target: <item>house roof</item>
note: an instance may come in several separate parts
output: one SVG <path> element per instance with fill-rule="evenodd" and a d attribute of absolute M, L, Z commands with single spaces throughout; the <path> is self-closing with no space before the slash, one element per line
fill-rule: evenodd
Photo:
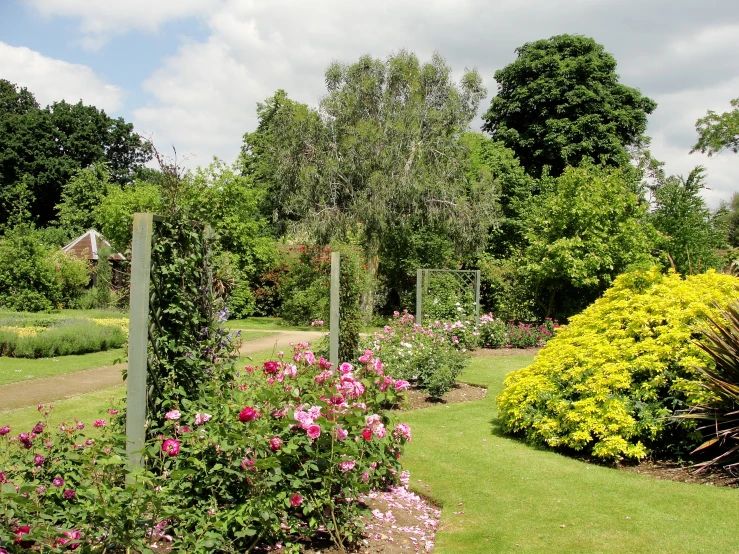
<path fill-rule="evenodd" d="M 73 254 L 77 257 L 90 260 L 99 260 L 98 251 L 99 247 L 104 246 L 108 248 L 112 252 L 108 259 L 120 262 L 127 259 L 120 253 L 115 252 L 108 241 L 94 229 L 90 229 L 85 233 L 62 248 L 64 252 Z"/>

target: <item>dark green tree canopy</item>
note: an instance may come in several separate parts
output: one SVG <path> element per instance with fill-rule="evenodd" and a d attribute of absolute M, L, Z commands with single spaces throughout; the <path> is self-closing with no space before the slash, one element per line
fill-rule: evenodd
<path fill-rule="evenodd" d="M 133 131 L 133 126 L 120 118 L 112 119 L 102 110 L 82 103 L 72 104 L 62 101 L 43 108 L 39 107 L 32 93 L 5 80 L 0 80 L 0 198 L 5 206 L 12 205 L 20 182 L 26 181 L 28 192 L 32 198 L 30 212 L 38 224 L 44 225 L 55 219 L 55 206 L 60 203 L 63 187 L 78 171 L 98 162 L 107 162 L 112 182 L 123 185 L 131 181 L 135 171 L 151 158 L 149 144 Z M 7 207 L 0 215 L 0 224 L 8 220 Z"/>
<path fill-rule="evenodd" d="M 550 167 L 550 175 L 559 176 L 567 165 L 576 166 L 586 157 L 612 165 L 620 165 L 629 159 L 625 148 L 637 142 L 646 129 L 647 117 L 656 107 L 656 103 L 639 92 L 618 82 L 615 59 L 591 38 L 577 35 L 561 35 L 525 44 L 517 49 L 518 59 L 494 74 L 498 85 L 498 93 L 484 117 L 483 129 L 514 150 L 527 172 L 534 177 L 540 177 L 545 164 Z"/>

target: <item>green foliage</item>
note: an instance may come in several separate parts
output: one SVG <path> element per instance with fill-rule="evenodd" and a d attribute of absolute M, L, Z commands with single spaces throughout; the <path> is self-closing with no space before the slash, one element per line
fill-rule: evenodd
<path fill-rule="evenodd" d="M 728 202 L 722 201 L 719 206 L 714 215 L 715 224 L 717 229 L 723 233 L 725 237 L 725 241 L 727 245 L 734 248 L 739 247 L 739 193 L 734 193 Z"/>
<path fill-rule="evenodd" d="M 692 170 L 687 178 L 673 176 L 665 180 L 654 192 L 654 209 L 649 218 L 654 227 L 665 236 L 659 242 L 660 249 L 669 257 L 669 261 L 673 263 L 676 271 L 684 275 L 700 272 L 712 268 L 720 269 L 721 261 L 715 250 L 721 246 L 722 238 L 715 227 L 712 215 L 700 193 L 705 187 L 704 180 L 705 169 L 700 165 Z"/>
<path fill-rule="evenodd" d="M 491 311 L 503 320 L 514 320 L 531 321 L 537 319 L 533 291 L 529 289 L 518 268 L 523 264 L 521 253 L 514 253 L 511 257 L 503 259 L 484 254 L 478 258 L 477 264 L 481 272 L 481 310 Z"/>
<path fill-rule="evenodd" d="M 285 258 L 288 264 L 288 271 L 280 287 L 281 302 L 280 315 L 287 324 L 294 325 L 309 325 L 316 320 L 329 321 L 330 297 L 330 248 L 319 246 L 299 246 L 297 257 L 294 253 L 288 253 Z"/>
<path fill-rule="evenodd" d="M 496 192 L 498 196 L 501 210 L 499 222 L 490 229 L 487 251 L 501 257 L 508 257 L 518 247 L 522 245 L 525 239 L 524 213 L 526 205 L 531 195 L 538 193 L 539 182 L 527 175 L 513 151 L 501 142 L 492 140 L 479 133 L 465 133 L 459 140 L 467 152 L 465 175 L 470 182 L 477 183 Z"/>
<path fill-rule="evenodd" d="M 401 314 L 396 312 L 381 332 L 376 332 L 362 343 L 362 348 L 370 350 L 383 360 L 387 373 L 398 379 L 406 380 L 420 388 L 434 398 L 440 398 L 452 388 L 469 360 L 469 355 L 457 348 L 447 334 L 436 326 L 423 327 L 415 323 L 413 316 L 405 312 Z"/>
<path fill-rule="evenodd" d="M 56 206 L 60 204 L 64 185 L 81 169 L 87 168 L 96 162 L 108 163 L 112 181 L 121 184 L 129 183 L 133 173 L 150 158 L 149 145 L 134 132 L 132 124 L 125 122 L 122 118 L 112 119 L 103 111 L 83 103 L 69 104 L 63 101 L 41 108 L 30 91 L 0 79 L 0 190 L 7 206 L 8 195 L 16 184 L 28 178 L 29 190 L 33 198 L 30 208 L 31 215 L 38 224 L 44 225 L 54 220 Z M 9 214 L 6 208 L 0 215 L 0 222 L 8 221 Z"/>
<path fill-rule="evenodd" d="M 709 155 L 718 154 L 727 149 L 735 153 L 739 152 L 739 98 L 730 101 L 733 110 L 718 114 L 711 110 L 707 112 L 706 116 L 697 120 L 696 128 L 699 138 L 691 152 L 699 151 Z"/>
<path fill-rule="evenodd" d="M 432 272 L 428 275 L 428 280 L 424 283 L 423 312 L 424 318 L 428 317 L 432 321 L 454 321 L 475 316 L 475 301 L 474 286 L 461 281 L 455 274 Z"/>
<path fill-rule="evenodd" d="M 125 251 L 130 245 L 132 236 L 133 214 L 139 212 L 160 213 L 164 207 L 160 186 L 144 182 L 137 182 L 132 185 L 122 188 L 113 186 L 109 187 L 107 195 L 94 210 L 94 217 L 97 229 L 113 246 L 121 251 Z"/>
<path fill-rule="evenodd" d="M 70 237 L 77 236 L 86 231 L 95 227 L 95 210 L 102 202 L 108 192 L 110 176 L 107 166 L 103 163 L 95 163 L 91 167 L 78 170 L 70 180 L 64 185 L 61 196 L 61 203 L 56 206 L 59 218 L 58 225 L 63 228 Z"/>
<path fill-rule="evenodd" d="M 438 225 L 461 250 L 472 251 L 482 248 L 489 228 L 497 216 L 496 192 L 484 183 L 465 179 L 463 163 L 465 152 L 457 138 L 466 131 L 485 92 L 480 76 L 474 71 L 466 71 L 457 85 L 452 79 L 452 72 L 441 57 L 435 54 L 429 63 L 421 64 L 416 56 L 403 50 L 384 61 L 365 56 L 352 65 L 333 63 L 326 71 L 327 95 L 322 99 L 319 112 L 291 101 L 280 91 L 259 108 L 260 123 L 257 132 L 245 136 L 244 170 L 267 189 L 269 214 L 284 227 L 305 229 L 319 245 L 335 240 L 360 244 L 368 261 L 368 271 L 374 279 L 378 254 L 388 238 L 408 229 Z M 362 302 L 370 307 L 369 294 Z"/>
<path fill-rule="evenodd" d="M 231 292 L 228 303 L 230 314 L 234 319 L 241 319 L 253 316 L 256 308 L 256 300 L 254 294 L 250 289 L 247 281 L 240 281 Z"/>
<path fill-rule="evenodd" d="M 87 262 L 66 255 L 55 247 L 43 244 L 37 231 L 27 227 L 19 227 L 8 232 L 0 242 L 0 306 L 8 309 L 22 311 L 46 311 L 72 305 L 89 281 Z"/>
<path fill-rule="evenodd" d="M 6 327 L 0 328 L 0 356 L 5 356 L 23 358 L 49 358 L 60 356 L 91 353 L 122 347 L 127 341 L 127 333 L 118 325 L 113 324 L 103 325 L 85 319 L 71 319 L 71 320 L 56 322 L 54 326 L 37 330 L 17 329 Z"/>
<path fill-rule="evenodd" d="M 699 366 L 706 388 L 712 393 L 700 404 L 676 416 L 682 418 L 697 420 L 704 424 L 698 429 L 703 433 L 705 442 L 693 452 L 712 453 L 716 455 L 710 460 L 696 465 L 701 468 L 716 464 L 720 464 L 730 470 L 739 466 L 739 419 L 739 304 L 735 301 L 722 311 L 720 319 L 709 319 L 704 322 L 703 334 L 698 341 L 698 346 L 706 352 L 713 362 L 715 366 Z"/>
<path fill-rule="evenodd" d="M 544 191 L 534 202 L 527 220 L 529 244 L 525 251 L 521 273 L 530 290 L 535 293 L 537 318 L 552 317 L 563 320 L 584 308 L 610 286 L 614 278 L 629 267 L 649 262 L 654 232 L 645 221 L 646 207 L 634 192 L 634 187 L 619 169 L 606 169 L 587 166 L 579 168 L 568 168 L 558 179 L 543 181 Z"/>
<path fill-rule="evenodd" d="M 681 279 L 677 274 L 662 275 L 656 267 L 649 271 L 640 270 L 620 276 L 605 294 L 581 314 L 573 317 L 568 325 L 560 329 L 532 365 L 509 375 L 503 392 L 498 398 L 501 425 L 506 432 L 524 435 L 529 441 L 564 450 L 574 450 L 607 460 L 623 458 L 641 459 L 651 451 L 683 452 L 696 444 L 694 426 L 671 424 L 667 418 L 677 410 L 684 409 L 707 397 L 697 368 L 711 368 L 711 361 L 693 342 L 691 325 L 708 316 L 716 316 L 713 302 L 725 303 L 739 297 L 739 283 L 735 277 L 710 272 Z"/>
<path fill-rule="evenodd" d="M 628 159 L 625 148 L 637 142 L 646 129 L 647 117 L 656 107 L 656 103 L 639 92 L 618 82 L 615 59 L 592 39 L 578 35 L 560 35 L 525 44 L 517 49 L 517 60 L 495 73 L 498 90 L 485 117 L 484 130 L 513 150 L 528 174 L 538 179 L 546 165 L 550 175 L 559 176 L 568 165 L 577 166 L 586 158 L 612 165 L 623 165 Z"/>

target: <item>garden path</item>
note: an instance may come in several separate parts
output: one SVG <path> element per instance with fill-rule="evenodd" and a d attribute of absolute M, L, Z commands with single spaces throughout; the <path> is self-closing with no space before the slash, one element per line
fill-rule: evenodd
<path fill-rule="evenodd" d="M 117 364 L 63 374 L 55 376 L 8 384 L 0 386 L 0 412 L 55 402 L 59 400 L 113 387 L 123 384 L 122 371 L 127 368 L 127 364 Z M 324 333 L 315 331 L 300 331 L 266 330 L 275 334 L 268 337 L 264 337 L 244 342 L 239 352 L 243 356 L 272 349 L 275 353 L 279 350 L 289 350 L 289 342 L 318 342 Z"/>

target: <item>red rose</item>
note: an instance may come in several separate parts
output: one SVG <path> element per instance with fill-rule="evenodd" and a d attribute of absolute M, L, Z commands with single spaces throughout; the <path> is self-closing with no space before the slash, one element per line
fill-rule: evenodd
<path fill-rule="evenodd" d="M 254 408 L 247 406 L 240 412 L 238 417 L 239 421 L 244 422 L 248 422 L 254 420 L 258 418 L 260 414 Z"/>
<path fill-rule="evenodd" d="M 372 433 L 371 429 L 367 428 L 366 428 L 362 431 L 362 435 L 365 440 L 370 441 L 372 438 Z"/>

